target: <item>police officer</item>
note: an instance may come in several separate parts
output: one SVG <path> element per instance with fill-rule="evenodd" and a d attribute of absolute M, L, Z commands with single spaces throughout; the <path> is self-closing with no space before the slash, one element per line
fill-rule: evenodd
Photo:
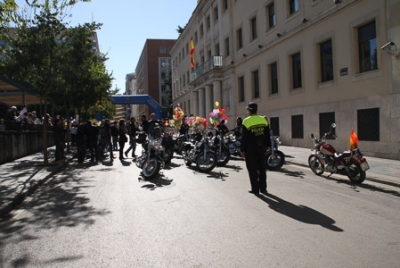
<path fill-rule="evenodd" d="M 271 146 L 269 125 L 265 118 L 257 114 L 258 106 L 256 103 L 250 102 L 246 108 L 248 115 L 243 121 L 243 131 L 241 147 L 241 154 L 245 159 L 246 165 L 249 175 L 251 187 L 248 193 L 257 194 L 262 193 L 267 194 L 267 185 L 266 181 L 267 179 L 265 157 L 266 151 Z"/>

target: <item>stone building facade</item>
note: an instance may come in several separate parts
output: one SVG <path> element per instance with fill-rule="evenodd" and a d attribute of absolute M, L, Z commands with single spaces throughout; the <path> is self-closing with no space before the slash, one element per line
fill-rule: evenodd
<path fill-rule="evenodd" d="M 245 0 L 200 0 L 185 28 L 170 51 L 173 64 L 172 88 L 174 104 L 180 103 L 186 114 L 192 114 L 207 117 L 214 107 L 217 100 L 226 111 L 229 117 L 228 127 L 232 127 L 237 116 L 245 117 L 248 102 L 258 102 L 259 114 L 267 115 L 274 134 L 279 135 L 283 143 L 290 146 L 311 147 L 312 141 L 309 136 L 313 133 L 319 136 L 328 131 L 332 121 L 337 124 L 335 131 L 336 139 L 329 142 L 340 151 L 348 149 L 350 132 L 354 128 L 359 138 L 359 145 L 364 155 L 400 160 L 400 15 L 400 0 Z M 191 39 L 194 47 L 194 68 L 190 67 Z"/>

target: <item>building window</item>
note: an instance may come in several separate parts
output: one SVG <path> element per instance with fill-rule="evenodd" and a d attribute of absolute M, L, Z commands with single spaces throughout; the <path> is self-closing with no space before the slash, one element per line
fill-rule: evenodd
<path fill-rule="evenodd" d="M 253 98 L 258 98 L 260 97 L 260 93 L 259 76 L 259 71 L 257 70 L 252 72 L 253 91 Z"/>
<path fill-rule="evenodd" d="M 206 19 L 206 29 L 209 30 L 211 26 L 211 20 L 210 16 L 207 16 Z"/>
<path fill-rule="evenodd" d="M 196 31 L 194 35 L 195 39 L 194 37 L 194 42 L 197 43 L 198 41 L 198 32 Z"/>
<path fill-rule="evenodd" d="M 215 23 L 218 19 L 218 7 L 217 5 L 214 9 L 214 21 Z"/>
<path fill-rule="evenodd" d="M 229 7 L 228 4 L 228 0 L 223 0 L 223 11 L 225 12 L 228 8 Z"/>
<path fill-rule="evenodd" d="M 278 72 L 277 63 L 275 62 L 269 65 L 270 77 L 270 94 L 277 94 L 278 92 Z"/>
<path fill-rule="evenodd" d="M 279 125 L 279 117 L 272 117 L 270 118 L 269 119 L 269 124 L 270 130 L 272 130 L 274 136 L 280 136 Z"/>
<path fill-rule="evenodd" d="M 319 137 L 321 137 L 326 133 L 331 131 L 332 134 L 335 135 L 335 128 L 331 129 L 331 124 L 334 123 L 335 123 L 335 113 L 333 112 L 329 112 L 325 113 L 320 113 L 319 116 Z M 333 135 L 326 138 L 329 139 L 334 139 Z"/>
<path fill-rule="evenodd" d="M 292 136 L 293 139 L 299 138 L 297 139 L 303 139 L 304 137 L 304 130 L 303 119 L 303 115 L 295 115 L 291 117 Z"/>
<path fill-rule="evenodd" d="M 271 28 L 275 26 L 276 26 L 276 19 L 275 8 L 274 3 L 271 3 L 271 4 L 267 6 L 267 10 L 268 26 L 267 28 Z"/>
<path fill-rule="evenodd" d="M 380 113 L 379 108 L 372 108 L 368 109 L 363 109 L 357 110 L 357 125 L 358 133 L 357 133 L 359 140 L 370 141 L 379 141 L 380 139 Z"/>
<path fill-rule="evenodd" d="M 242 28 L 239 28 L 236 32 L 237 46 L 237 50 L 242 49 L 243 47 L 242 31 Z"/>
<path fill-rule="evenodd" d="M 220 46 L 218 42 L 215 46 L 215 54 L 216 56 L 220 56 Z"/>
<path fill-rule="evenodd" d="M 161 79 L 165 80 L 166 76 L 166 73 L 162 72 L 161 75 Z"/>
<path fill-rule="evenodd" d="M 161 91 L 164 92 L 165 92 L 166 88 L 166 85 L 161 85 Z"/>
<path fill-rule="evenodd" d="M 160 54 L 166 54 L 166 47 L 160 47 Z"/>
<path fill-rule="evenodd" d="M 329 40 L 324 42 L 319 45 L 320 51 L 320 68 L 321 82 L 324 82 L 333 80 L 333 61 L 332 46 L 332 42 L 333 41 Z"/>
<path fill-rule="evenodd" d="M 229 38 L 228 36 L 225 40 L 225 56 L 229 56 L 230 54 L 230 49 Z"/>
<path fill-rule="evenodd" d="M 251 41 L 255 40 L 257 37 L 257 21 L 256 17 L 254 17 L 250 20 L 251 30 L 250 28 L 251 32 Z"/>
<path fill-rule="evenodd" d="M 204 27 L 202 23 L 200 26 L 200 37 L 203 37 L 204 33 Z"/>
<path fill-rule="evenodd" d="M 297 53 L 291 56 L 292 68 L 292 79 L 293 85 L 292 83 L 293 89 L 300 88 L 302 87 L 302 83 L 301 64 L 301 58 L 300 53 Z"/>
<path fill-rule="evenodd" d="M 377 68 L 377 49 L 376 28 L 375 21 L 369 23 L 358 28 L 358 43 L 359 67 L 360 73 L 378 69 Z"/>
<path fill-rule="evenodd" d="M 244 102 L 245 100 L 245 91 L 244 76 L 242 76 L 238 78 L 238 90 L 239 94 L 238 99 L 239 97 L 239 102 Z"/>
<path fill-rule="evenodd" d="M 290 15 L 298 11 L 299 9 L 299 0 L 289 0 L 289 13 Z"/>

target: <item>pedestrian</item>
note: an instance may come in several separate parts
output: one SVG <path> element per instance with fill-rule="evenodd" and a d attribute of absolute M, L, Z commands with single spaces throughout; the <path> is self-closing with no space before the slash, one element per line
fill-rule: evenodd
<path fill-rule="evenodd" d="M 158 120 L 156 118 L 155 112 L 150 115 L 150 120 L 148 123 L 147 134 L 150 139 L 156 139 L 161 137 L 161 133 L 163 132 L 162 127 L 162 123 Z"/>
<path fill-rule="evenodd" d="M 95 159 L 97 163 L 99 160 L 98 142 L 99 136 L 99 129 L 94 125 L 91 124 L 93 123 L 89 120 L 86 124 L 86 132 L 85 134 L 86 138 L 86 142 L 90 152 L 91 158 L 90 160 L 92 163 Z"/>
<path fill-rule="evenodd" d="M 57 118 L 54 125 L 52 126 L 55 146 L 55 161 L 56 163 L 60 163 L 62 162 L 64 158 L 65 138 L 63 125 L 63 121 L 61 118 Z"/>
<path fill-rule="evenodd" d="M 136 153 L 135 155 L 136 147 L 136 133 L 138 130 L 135 117 L 131 117 L 130 122 L 128 127 L 129 141 L 130 146 L 128 148 L 125 152 L 125 156 L 128 157 L 128 154 L 131 149 L 132 151 L 132 157 L 135 158 L 136 158 Z"/>
<path fill-rule="evenodd" d="M 105 147 L 108 148 L 110 155 L 110 159 L 111 161 L 115 158 L 113 154 L 113 147 L 112 142 L 111 127 L 110 120 L 107 119 L 106 121 L 105 119 L 104 134 Z"/>
<path fill-rule="evenodd" d="M 228 134 L 229 130 L 225 124 L 225 120 L 223 120 L 218 124 L 217 129 L 217 135 L 221 135 L 222 138 L 227 132 Z"/>
<path fill-rule="evenodd" d="M 264 194 L 268 193 L 267 190 L 267 178 L 265 158 L 266 151 L 271 147 L 269 126 L 264 117 L 257 114 L 258 106 L 255 102 L 250 102 L 246 108 L 248 115 L 243 121 L 243 132 L 241 146 L 241 153 L 242 157 L 245 157 L 245 161 L 249 176 L 251 187 L 249 193 L 258 195 L 260 192 Z"/>
<path fill-rule="evenodd" d="M 179 134 L 181 135 L 185 135 L 187 137 L 189 130 L 189 126 L 186 121 L 187 116 L 186 118 L 186 116 L 181 119 L 181 125 L 179 130 Z"/>
<path fill-rule="evenodd" d="M 237 139 L 238 139 L 242 136 L 243 130 L 242 119 L 241 117 L 237 117 L 236 119 L 236 123 L 234 127 L 235 128 L 231 130 L 233 131 L 236 138 Z"/>
<path fill-rule="evenodd" d="M 111 131 L 112 141 L 112 145 L 113 151 L 118 151 L 118 138 L 119 134 L 116 122 L 113 122 L 111 125 L 110 129 Z"/>
<path fill-rule="evenodd" d="M 148 130 L 149 121 L 148 123 L 148 120 L 146 119 L 146 115 L 142 115 L 141 118 L 141 123 L 142 129 L 146 134 Z"/>
<path fill-rule="evenodd" d="M 127 132 L 125 124 L 125 120 L 123 119 L 122 118 L 119 122 L 119 130 L 118 128 L 119 136 L 119 158 L 120 160 L 125 159 L 123 156 L 125 143 L 128 141 L 127 136 L 126 137 Z"/>

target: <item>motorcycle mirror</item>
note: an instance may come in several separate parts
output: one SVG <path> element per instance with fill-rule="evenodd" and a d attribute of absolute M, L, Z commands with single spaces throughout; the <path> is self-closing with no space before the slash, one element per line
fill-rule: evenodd
<path fill-rule="evenodd" d="M 310 136 L 312 138 L 314 138 L 314 134 L 312 132 Z"/>
<path fill-rule="evenodd" d="M 336 124 L 334 123 L 332 123 L 331 126 L 332 128 L 336 128 Z"/>

